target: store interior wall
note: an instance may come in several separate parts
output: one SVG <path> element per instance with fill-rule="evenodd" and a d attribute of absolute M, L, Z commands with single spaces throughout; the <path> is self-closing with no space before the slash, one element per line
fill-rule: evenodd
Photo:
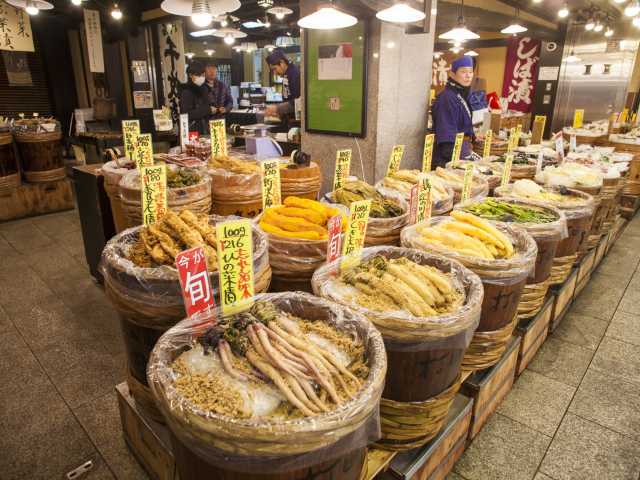
<path fill-rule="evenodd" d="M 474 50 L 479 53 L 478 60 L 478 69 L 477 76 L 482 79 L 486 80 L 486 92 L 496 92 L 500 97 L 502 93 L 504 73 L 506 62 L 507 46 L 499 46 L 501 47 L 477 48 Z"/>

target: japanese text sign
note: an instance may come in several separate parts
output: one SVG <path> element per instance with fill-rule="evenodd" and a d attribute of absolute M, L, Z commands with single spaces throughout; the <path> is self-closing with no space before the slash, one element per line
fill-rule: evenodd
<path fill-rule="evenodd" d="M 493 133 L 493 131 L 489 129 L 485 134 L 484 144 L 483 149 L 483 159 L 485 159 L 489 157 L 491 152 L 491 148 Z"/>
<path fill-rule="evenodd" d="M 427 173 L 431 171 L 433 154 L 433 150 L 435 138 L 435 134 L 427 134 L 425 138 L 424 148 L 423 153 L 422 172 Z"/>
<path fill-rule="evenodd" d="M 431 218 L 432 201 L 431 184 L 429 179 L 425 174 L 420 175 L 418 184 L 414 185 L 411 190 L 410 209 L 411 213 L 410 218 L 410 223 L 418 223 Z"/>
<path fill-rule="evenodd" d="M 502 174 L 501 183 L 501 187 L 504 187 L 510 183 L 512 166 L 513 162 L 513 154 L 510 153 L 506 155 L 505 162 Z"/>
<path fill-rule="evenodd" d="M 628 108 L 624 108 L 620 115 L 619 119 L 619 123 L 626 123 L 628 118 L 628 112 L 629 112 Z"/>
<path fill-rule="evenodd" d="M 278 158 L 271 160 L 266 160 L 261 162 L 261 174 L 262 190 L 263 210 L 276 206 L 280 206 L 282 202 L 281 195 L 281 184 L 279 162 Z"/>
<path fill-rule="evenodd" d="M 124 147 L 125 151 L 125 155 L 128 160 L 134 160 L 134 151 L 136 146 L 137 140 L 137 136 L 141 133 L 140 128 L 140 124 L 139 120 L 123 120 L 122 123 L 122 130 Z"/>
<path fill-rule="evenodd" d="M 342 264 L 342 268 L 348 268 L 359 261 L 360 255 L 364 244 L 371 205 L 371 200 L 362 200 L 351 203 L 346 236 L 343 244 L 342 251 L 343 259 Z"/>
<path fill-rule="evenodd" d="M 153 166 L 154 163 L 153 152 L 152 138 L 151 134 L 141 134 L 136 136 L 135 140 L 136 142 L 134 150 L 134 160 L 139 171 L 141 171 L 143 167 L 149 166 Z"/>
<path fill-rule="evenodd" d="M 582 128 L 583 124 L 584 113 L 584 109 L 577 109 L 574 111 L 573 124 L 573 128 Z"/>
<path fill-rule="evenodd" d="M 227 156 L 226 123 L 224 119 L 219 119 L 217 120 L 212 120 L 209 122 L 211 141 L 211 148 L 212 158 L 215 158 L 219 156 Z"/>
<path fill-rule="evenodd" d="M 546 122 L 546 116 L 542 115 L 536 115 L 534 119 L 534 126 L 533 124 L 531 143 L 534 144 L 541 144 L 544 133 Z"/>
<path fill-rule="evenodd" d="M 167 210 L 167 188 L 166 165 L 159 165 L 157 166 L 146 166 L 141 169 L 143 221 L 144 225 L 149 225 L 153 224 L 165 214 Z"/>
<path fill-rule="evenodd" d="M 85 32 L 87 54 L 89 62 L 89 70 L 93 73 L 104 73 L 105 71 L 101 26 L 100 19 L 100 10 L 95 10 L 83 9 L 84 16 Z"/>
<path fill-rule="evenodd" d="M 334 179 L 333 189 L 334 191 L 340 188 L 342 188 L 345 182 L 349 175 L 352 156 L 352 150 L 348 149 L 343 150 L 338 150 L 336 156 L 336 161 Z"/>
<path fill-rule="evenodd" d="M 543 168 L 543 164 L 544 156 L 543 151 L 544 150 L 540 149 L 536 165 L 536 175 L 542 172 Z"/>
<path fill-rule="evenodd" d="M 180 131 L 181 149 L 184 154 L 186 145 L 190 141 L 189 136 L 189 118 L 188 114 L 181 114 L 179 118 L 180 118 Z"/>
<path fill-rule="evenodd" d="M 216 225 L 217 242 L 217 252 L 219 267 L 220 291 L 220 298 L 223 315 L 232 315 L 253 305 L 254 294 L 253 247 L 251 223 L 248 219 L 224 222 Z"/>
<path fill-rule="evenodd" d="M 342 215 L 337 215 L 330 218 L 327 223 L 328 235 L 327 262 L 331 262 L 335 260 L 340 256 L 341 250 Z"/>
<path fill-rule="evenodd" d="M 507 151 L 511 152 L 516 148 L 517 144 L 517 136 L 516 129 L 517 128 L 513 127 L 510 130 Z"/>
<path fill-rule="evenodd" d="M 564 160 L 564 141 L 562 135 L 561 135 L 555 139 L 555 148 L 556 152 L 559 157 L 559 163 L 562 163 Z"/>
<path fill-rule="evenodd" d="M 176 267 L 178 271 L 181 288 L 186 312 L 188 317 L 200 312 L 210 309 L 215 306 L 215 299 L 207 267 L 207 263 L 203 247 L 197 247 L 181 252 L 176 256 Z"/>
<path fill-rule="evenodd" d="M 454 167 L 457 166 L 458 162 L 459 162 L 462 149 L 462 145 L 464 140 L 464 133 L 461 132 L 456 134 L 455 140 L 454 147 L 451 160 Z"/>
<path fill-rule="evenodd" d="M 463 201 L 469 200 L 470 196 L 473 177 L 473 164 L 469 163 L 465 165 L 465 169 L 461 199 Z"/>
<path fill-rule="evenodd" d="M 32 30 L 29 16 L 23 8 L 14 7 L 0 0 L 0 50 L 20 52 L 35 52 L 34 46 Z"/>
<path fill-rule="evenodd" d="M 400 168 L 400 166 L 404 152 L 405 146 L 403 145 L 397 145 L 393 147 L 393 148 L 389 163 L 387 173 L 387 177 L 397 172 Z"/>

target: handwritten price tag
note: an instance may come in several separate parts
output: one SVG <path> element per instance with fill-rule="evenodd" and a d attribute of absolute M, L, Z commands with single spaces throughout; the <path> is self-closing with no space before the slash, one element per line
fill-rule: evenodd
<path fill-rule="evenodd" d="M 211 148 L 212 158 L 215 158 L 219 156 L 227 156 L 227 150 L 226 123 L 224 119 L 220 119 L 216 120 L 211 120 L 209 123 L 211 139 Z"/>
<path fill-rule="evenodd" d="M 510 130 L 509 138 L 508 143 L 508 152 L 512 152 L 515 148 L 516 147 L 515 143 L 517 140 L 516 128 L 514 127 L 513 126 Z"/>
<path fill-rule="evenodd" d="M 461 199 L 463 202 L 469 200 L 470 196 L 473 177 L 473 163 L 469 163 L 465 165 L 465 169 Z"/>
<path fill-rule="evenodd" d="M 493 131 L 489 129 L 485 134 L 484 144 L 483 149 L 483 159 L 487 159 L 490 155 L 493 136 Z"/>
<path fill-rule="evenodd" d="M 166 165 L 159 165 L 157 166 L 148 166 L 142 167 L 141 172 L 143 220 L 144 225 L 150 225 L 156 223 L 156 221 L 165 215 L 167 211 L 167 188 Z"/>
<path fill-rule="evenodd" d="M 152 138 L 151 134 L 140 134 L 135 137 L 134 158 L 137 168 L 141 171 L 143 167 L 152 166 L 154 165 L 153 150 Z"/>
<path fill-rule="evenodd" d="M 416 222 L 421 222 L 431 218 L 432 202 L 432 196 L 431 183 L 429 179 L 426 175 L 421 175 L 418 185 L 417 202 L 417 209 Z"/>
<path fill-rule="evenodd" d="M 207 263 L 204 249 L 201 247 L 197 247 L 181 252 L 176 256 L 176 267 L 178 271 L 181 288 L 186 312 L 188 317 L 200 312 L 208 310 L 215 307 L 215 300 L 212 286 L 207 268 Z"/>
<path fill-rule="evenodd" d="M 433 150 L 435 138 L 435 134 L 426 134 L 425 141 L 423 153 L 422 172 L 427 173 L 431 171 L 433 154 Z"/>
<path fill-rule="evenodd" d="M 388 167 L 387 176 L 389 176 L 397 172 L 400 168 L 400 166 L 404 152 L 405 146 L 403 145 L 397 145 L 393 148 L 392 152 Z"/>
<path fill-rule="evenodd" d="M 501 187 L 504 187 L 510 183 L 512 166 L 513 162 L 513 154 L 509 153 L 506 156 L 501 182 Z"/>
<path fill-rule="evenodd" d="M 461 132 L 456 134 L 455 142 L 451 160 L 454 167 L 458 165 L 462 149 L 462 145 L 464 140 L 464 133 Z"/>
<path fill-rule="evenodd" d="M 334 261 L 340 256 L 341 250 L 342 215 L 337 215 L 330 218 L 327 223 L 328 235 L 327 260 L 328 263 Z"/>
<path fill-rule="evenodd" d="M 136 142 L 137 142 L 136 137 L 141 133 L 140 128 L 140 124 L 139 120 L 122 120 L 122 126 L 123 142 L 125 151 L 125 155 L 128 160 L 134 160 L 134 154 Z"/>
<path fill-rule="evenodd" d="M 220 296 L 223 315 L 231 315 L 247 309 L 253 304 L 254 296 L 253 245 L 252 233 L 250 220 L 244 219 L 225 222 L 216 225 L 217 245 L 217 254 L 219 267 L 220 289 Z"/>
<path fill-rule="evenodd" d="M 573 128 L 582 128 L 583 124 L 584 113 L 584 109 L 577 109 L 574 111 L 573 124 Z"/>
<path fill-rule="evenodd" d="M 619 123 L 625 123 L 627 122 L 629 109 L 628 108 L 624 108 L 620 115 L 619 119 Z"/>
<path fill-rule="evenodd" d="M 185 152 L 186 144 L 189 143 L 189 118 L 188 114 L 181 114 L 179 118 L 180 118 L 180 131 L 181 149 L 183 153 Z"/>
<path fill-rule="evenodd" d="M 371 200 L 354 201 L 350 206 L 347 231 L 342 251 L 343 258 L 341 267 L 344 269 L 349 268 L 359 262 L 362 249 L 363 249 L 371 206 Z"/>
<path fill-rule="evenodd" d="M 534 119 L 534 123 L 531 142 L 533 144 L 541 144 L 544 133 L 546 122 L 546 116 L 542 115 L 536 115 Z"/>
<path fill-rule="evenodd" d="M 564 141 L 562 135 L 561 135 L 555 139 L 555 150 L 559 157 L 559 164 L 562 164 L 564 160 Z"/>
<path fill-rule="evenodd" d="M 352 150 L 348 149 L 343 150 L 338 150 L 336 156 L 336 164 L 335 169 L 333 189 L 334 191 L 340 188 L 342 188 L 345 182 L 349 175 L 350 171 L 350 166 L 352 158 Z"/>
<path fill-rule="evenodd" d="M 571 135 L 570 138 L 570 151 L 575 152 L 577 148 L 577 140 L 575 135 Z"/>
<path fill-rule="evenodd" d="M 276 206 L 280 206 L 282 202 L 281 195 L 281 182 L 280 175 L 279 160 L 275 159 L 276 160 L 266 160 L 261 163 L 262 196 L 263 204 L 263 210 Z"/>

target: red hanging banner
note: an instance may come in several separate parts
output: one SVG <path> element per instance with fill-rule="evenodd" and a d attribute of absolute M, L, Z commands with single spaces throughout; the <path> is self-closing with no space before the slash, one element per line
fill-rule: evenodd
<path fill-rule="evenodd" d="M 506 61 L 503 84 L 502 97 L 507 98 L 509 109 L 527 113 L 531 111 L 538 74 L 540 55 L 541 41 L 533 39 L 529 37 L 511 37 L 508 44 Z"/>

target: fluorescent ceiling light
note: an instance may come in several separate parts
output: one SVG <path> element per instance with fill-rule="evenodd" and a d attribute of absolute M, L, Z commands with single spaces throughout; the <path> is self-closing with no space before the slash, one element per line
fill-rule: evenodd
<path fill-rule="evenodd" d="M 396 3 L 392 6 L 376 13 L 376 17 L 381 20 L 389 22 L 400 23 L 409 23 L 421 21 L 426 17 L 425 13 L 408 5 L 404 2 L 401 1 Z"/>
<path fill-rule="evenodd" d="M 211 36 L 218 30 L 214 28 L 211 29 L 200 30 L 189 32 L 192 37 L 200 38 L 199 37 Z"/>
<path fill-rule="evenodd" d="M 325 30 L 338 29 L 351 27 L 358 22 L 357 18 L 334 8 L 332 4 L 321 4 L 317 11 L 300 19 L 297 24 L 302 28 Z"/>
<path fill-rule="evenodd" d="M 624 15 L 630 17 L 634 17 L 640 13 L 640 3 L 639 5 L 637 1 L 628 5 L 624 10 Z"/>
<path fill-rule="evenodd" d="M 471 50 L 466 52 L 465 51 L 464 55 L 474 57 L 479 55 L 478 53 L 473 50 Z"/>
<path fill-rule="evenodd" d="M 242 23 L 243 27 L 250 29 L 254 29 L 264 27 L 265 25 L 262 21 L 258 20 L 254 21 L 249 21 Z"/>
<path fill-rule="evenodd" d="M 529 29 L 516 23 L 514 23 L 506 27 L 501 30 L 501 33 L 506 34 L 516 34 L 525 32 Z"/>

